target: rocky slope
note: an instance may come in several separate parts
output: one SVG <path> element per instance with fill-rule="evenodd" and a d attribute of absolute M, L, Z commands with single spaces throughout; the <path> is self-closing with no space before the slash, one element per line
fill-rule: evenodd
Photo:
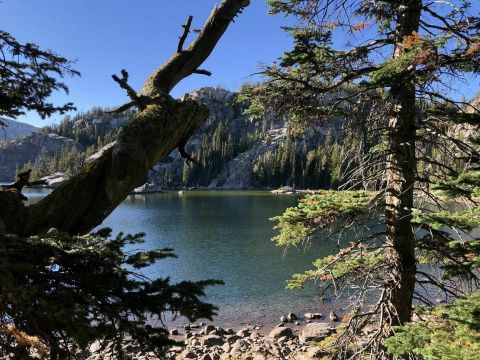
<path fill-rule="evenodd" d="M 206 122 L 190 139 L 186 147 L 187 152 L 191 153 L 198 159 L 200 154 L 214 142 L 214 136 L 219 127 L 220 123 L 225 124 L 225 131 L 233 137 L 237 149 L 234 153 L 235 157 L 217 167 L 213 164 L 202 164 L 204 168 L 209 168 L 208 174 L 193 176 L 201 180 L 193 180 L 191 185 L 213 188 L 225 188 L 238 189 L 252 187 L 251 181 L 252 171 L 252 161 L 259 155 L 272 148 L 272 146 L 268 146 L 260 139 L 246 146 L 240 146 L 240 139 L 251 137 L 260 137 L 271 129 L 276 129 L 282 126 L 272 118 L 261 120 L 263 121 L 252 122 L 243 115 L 244 106 L 234 102 L 236 94 L 221 88 L 204 88 L 186 95 L 187 96 L 205 105 L 210 109 L 210 116 Z M 181 187 L 183 183 L 184 160 L 180 156 L 176 149 L 165 161 L 155 166 L 148 176 L 148 182 L 162 185 L 166 187 Z M 193 166 L 191 171 L 202 171 Z M 167 183 L 165 174 L 169 174 Z"/>
<path fill-rule="evenodd" d="M 22 139 L 8 141 L 0 144 L 0 181 L 12 181 L 15 177 L 16 168 L 21 167 L 29 161 L 33 162 L 43 154 L 53 155 L 57 152 L 61 152 L 67 149 L 76 148 L 80 150 L 81 146 L 74 140 L 54 134 L 47 134 L 35 132 L 30 135 Z"/>
<path fill-rule="evenodd" d="M 185 185 L 185 172 L 188 172 L 188 186 L 216 189 L 249 189 L 268 188 L 273 186 L 259 183 L 254 173 L 255 164 L 265 154 L 273 152 L 281 146 L 285 145 L 287 138 L 287 132 L 284 122 L 271 116 L 267 116 L 262 119 L 252 121 L 243 114 L 246 106 L 235 102 L 236 94 L 221 88 L 204 88 L 187 95 L 210 108 L 210 116 L 207 121 L 191 138 L 187 145 L 186 150 L 202 163 L 202 168 L 194 166 L 188 169 L 184 169 L 184 160 L 179 156 L 178 151 L 174 151 L 165 161 L 159 164 L 149 173 L 147 181 L 154 184 L 159 184 L 165 187 L 181 187 Z M 327 128 L 319 128 L 297 137 L 296 145 L 289 151 L 294 151 L 301 157 L 305 158 L 308 151 L 324 143 Z M 329 124 L 332 129 L 340 123 L 334 120 Z"/>

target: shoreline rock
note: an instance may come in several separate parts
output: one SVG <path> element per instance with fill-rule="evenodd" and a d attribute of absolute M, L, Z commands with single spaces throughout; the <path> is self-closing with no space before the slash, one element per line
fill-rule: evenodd
<path fill-rule="evenodd" d="M 130 193 L 134 195 L 139 194 L 146 194 L 159 193 L 163 193 L 164 191 L 161 185 L 158 185 L 150 183 L 145 183 L 145 184 L 141 186 L 134 189 L 134 190 Z"/>

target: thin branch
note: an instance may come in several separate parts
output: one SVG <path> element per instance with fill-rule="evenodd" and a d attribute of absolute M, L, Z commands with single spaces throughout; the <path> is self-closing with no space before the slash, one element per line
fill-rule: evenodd
<path fill-rule="evenodd" d="M 136 102 L 134 101 L 132 101 L 122 105 L 115 109 L 109 111 L 105 111 L 106 114 L 110 114 L 121 113 L 131 108 L 132 107 L 136 106 Z"/>
<path fill-rule="evenodd" d="M 210 76 L 213 74 L 210 71 L 202 69 L 196 69 L 198 70 L 194 70 L 193 73 L 203 75 Z"/>
<path fill-rule="evenodd" d="M 183 46 L 190 32 L 190 28 L 192 23 L 193 18 L 194 17 L 190 15 L 187 20 L 186 24 L 182 25 L 182 26 L 184 29 L 184 31 L 182 35 L 180 36 L 179 41 L 177 48 L 177 53 L 179 53 L 183 52 Z"/>
<path fill-rule="evenodd" d="M 144 110 L 146 107 L 142 100 L 137 94 L 133 88 L 128 84 L 128 72 L 124 69 L 121 70 L 122 78 L 119 78 L 117 75 L 113 74 L 112 76 L 113 80 L 117 82 L 120 86 L 122 88 L 126 90 L 128 95 L 140 110 Z"/>

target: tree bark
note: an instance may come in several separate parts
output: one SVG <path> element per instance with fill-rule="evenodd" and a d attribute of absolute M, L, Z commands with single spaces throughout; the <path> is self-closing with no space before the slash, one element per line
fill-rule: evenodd
<path fill-rule="evenodd" d="M 411 79 L 392 86 L 390 94 L 394 104 L 393 113 L 389 120 L 389 153 L 387 157 L 387 165 L 386 208 L 385 213 L 387 229 L 387 243 L 390 247 L 388 258 L 392 268 L 388 281 L 391 290 L 390 299 L 391 310 L 395 315 L 393 320 L 394 324 L 401 324 L 410 321 L 415 280 L 416 266 L 414 236 L 411 220 L 411 210 L 413 206 L 413 199 L 416 163 L 415 148 L 416 123 L 415 106 L 415 85 Z M 401 44 L 406 36 L 411 36 L 413 32 L 418 31 L 421 8 L 421 0 L 403 0 L 398 7 L 398 15 L 396 33 L 396 47 L 394 53 L 394 58 L 398 58 L 406 51 Z"/>
<path fill-rule="evenodd" d="M 158 68 L 146 81 L 138 96 L 134 96 L 128 106 L 136 105 L 140 111 L 132 122 L 123 128 L 113 146 L 104 150 L 98 159 L 89 164 L 79 173 L 39 202 L 33 205 L 25 207 L 10 190 L 0 191 L 0 232 L 18 234 L 24 236 L 41 233 L 53 227 L 71 234 L 87 233 L 102 222 L 128 195 L 146 175 L 148 170 L 178 146 L 186 141 L 190 136 L 208 117 L 208 109 L 190 100 L 178 101 L 168 95 L 175 85 L 184 78 L 199 70 L 198 67 L 206 60 L 234 17 L 245 7 L 249 5 L 249 0 L 224 0 L 219 6 L 215 7 L 197 38 L 187 49 L 175 54 L 163 65 Z M 14 203 L 17 198 L 18 202 L 7 207 L 3 206 L 5 198 Z M 125 83 L 129 75 L 123 72 Z"/>

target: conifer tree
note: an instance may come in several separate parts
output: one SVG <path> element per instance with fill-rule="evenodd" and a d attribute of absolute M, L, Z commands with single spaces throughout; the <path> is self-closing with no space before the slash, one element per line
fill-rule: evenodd
<path fill-rule="evenodd" d="M 336 339 L 332 348 L 331 358 L 361 358 L 367 353 L 380 358 L 385 354 L 383 339 L 391 334 L 391 327 L 410 321 L 413 299 L 431 304 L 428 294 L 434 286 L 448 297 L 462 295 L 470 287 L 454 282 L 460 279 L 474 283 L 478 277 L 478 247 L 466 234 L 477 225 L 478 212 L 473 194 L 478 192 L 479 151 L 475 144 L 480 115 L 477 102 L 465 103 L 456 99 L 452 89 L 463 87 L 462 78 L 477 79 L 480 74 L 480 19 L 472 13 L 470 1 L 377 0 L 270 0 L 271 12 L 297 18 L 296 26 L 285 27 L 294 39 L 294 49 L 285 53 L 279 63 L 264 67 L 261 71 L 268 81 L 243 90 L 253 103 L 250 110 L 257 115 L 268 110 L 287 116 L 292 126 L 303 128 L 317 124 L 324 119 L 343 118 L 343 132 L 353 140 L 344 156 L 343 189 L 369 187 L 373 192 L 344 191 L 324 192 L 304 198 L 298 206 L 277 217 L 279 234 L 274 240 L 281 246 L 295 246 L 317 239 L 320 233 L 339 236 L 338 252 L 315 262 L 314 269 L 295 276 L 290 287 L 302 286 L 308 280 L 320 281 L 322 289 L 341 295 L 348 289 L 354 310 L 346 328 Z M 441 195 L 454 192 L 461 196 L 467 206 L 464 210 L 451 212 Z M 355 343 L 355 338 L 369 321 L 377 322 L 378 330 L 367 343 Z M 431 167 L 428 173 L 418 171 L 420 162 Z M 428 272 L 418 263 L 426 260 Z M 444 270 L 440 276 L 431 275 L 438 269 Z"/>
<path fill-rule="evenodd" d="M 72 68 L 73 62 L 48 50 L 43 50 L 33 43 L 22 44 L 6 31 L 0 31 L 0 76 L 0 116 L 14 117 L 23 114 L 27 111 L 32 110 L 38 112 L 43 118 L 57 112 L 62 113 L 75 109 L 72 103 L 59 106 L 52 104 L 47 100 L 53 91 L 62 90 L 68 93 L 68 88 L 60 79 L 65 76 L 78 76 L 79 72 Z"/>
<path fill-rule="evenodd" d="M 45 234 L 24 238 L 0 234 L 0 358 L 5 359 L 77 359 L 96 342 L 100 347 L 99 352 L 116 359 L 122 359 L 127 353 L 125 342 L 129 337 L 131 344 L 140 348 L 140 353 L 152 352 L 162 357 L 168 347 L 175 343 L 168 335 L 168 330 L 162 325 L 164 317 L 170 314 L 184 316 L 192 321 L 201 318 L 212 318 L 217 308 L 201 301 L 205 286 L 220 283 L 212 280 L 196 282 L 185 281 L 172 285 L 168 278 L 148 279 L 141 270 L 164 258 L 175 257 L 171 249 L 131 252 L 125 251 L 125 247 L 143 242 L 144 234 L 110 236 L 111 229 L 106 229 L 84 236 L 72 236 L 52 229 Z"/>

